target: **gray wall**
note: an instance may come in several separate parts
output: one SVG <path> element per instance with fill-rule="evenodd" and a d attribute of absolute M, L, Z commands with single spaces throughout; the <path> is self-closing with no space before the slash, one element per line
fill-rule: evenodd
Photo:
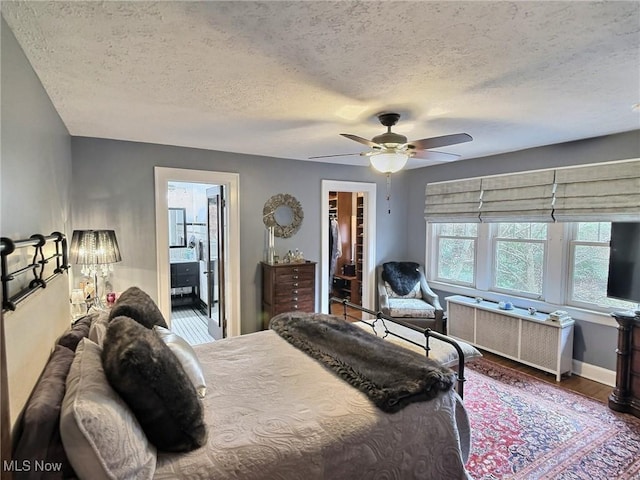
<path fill-rule="evenodd" d="M 1 235 L 15 239 L 27 238 L 34 233 L 50 234 L 54 231 L 68 232 L 70 215 L 71 150 L 69 134 L 8 26 L 2 18 L 1 28 L 1 116 L 0 221 Z"/>
<path fill-rule="evenodd" d="M 424 200 L 426 183 L 433 182 L 539 169 L 586 164 L 640 157 L 640 130 L 637 131 L 520 151 L 506 154 L 477 158 L 429 167 L 413 171 L 407 180 L 409 190 L 408 215 L 412 220 L 407 224 L 407 256 L 419 262 L 425 262 L 426 224 L 424 220 Z M 615 349 L 617 344 L 617 332 L 615 328 L 577 320 L 575 329 L 574 348 L 574 359 L 615 371 L 616 363 Z M 439 292 L 441 302 L 450 292 Z"/>
<path fill-rule="evenodd" d="M 177 147 L 99 139 L 74 137 L 72 141 L 73 167 L 73 221 L 76 228 L 112 228 L 116 230 L 124 261 L 115 266 L 116 272 L 113 276 L 114 287 L 119 290 L 136 284 L 157 300 L 155 226 L 154 166 L 238 173 L 240 177 L 241 295 L 241 321 L 243 334 L 261 329 L 259 263 L 263 257 L 264 231 L 262 212 L 264 203 L 275 193 L 290 193 L 299 200 L 304 211 L 304 221 L 299 231 L 291 239 L 275 239 L 278 252 L 299 248 L 308 260 L 321 261 L 321 179 L 377 183 L 377 260 L 402 259 L 406 254 L 407 205 L 406 172 L 394 175 L 392 181 L 392 214 L 387 214 L 385 177 L 367 167 L 354 167 L 312 162 L 307 162 Z M 318 294 L 320 272 L 317 268 Z"/>

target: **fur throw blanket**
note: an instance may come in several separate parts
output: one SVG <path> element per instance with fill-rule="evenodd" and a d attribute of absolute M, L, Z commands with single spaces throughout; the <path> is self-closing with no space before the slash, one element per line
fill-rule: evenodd
<path fill-rule="evenodd" d="M 383 264 L 382 279 L 387 282 L 396 293 L 401 296 L 404 296 L 410 293 L 418 282 L 420 281 L 421 275 L 418 270 L 419 264 L 414 262 L 388 262 Z"/>
<path fill-rule="evenodd" d="M 311 356 L 344 380 L 364 393 L 382 410 L 389 413 L 397 412 L 412 402 L 425 401 L 435 398 L 440 392 L 451 390 L 456 377 L 452 370 L 441 366 L 427 357 L 389 342 L 337 317 L 318 313 L 287 312 L 276 316 L 270 321 L 270 327 L 291 344 Z"/>

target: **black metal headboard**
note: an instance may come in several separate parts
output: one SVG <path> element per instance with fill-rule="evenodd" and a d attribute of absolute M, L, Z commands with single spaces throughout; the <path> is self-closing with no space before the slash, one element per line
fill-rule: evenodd
<path fill-rule="evenodd" d="M 34 234 L 28 239 L 15 241 L 5 237 L 0 238 L 0 252 L 2 295 L 2 307 L 3 311 L 9 310 L 13 311 L 19 303 L 40 288 L 46 288 L 47 284 L 55 277 L 65 272 L 69 267 L 67 253 L 67 242 L 65 236 L 59 232 L 54 232 L 50 235 L 46 236 L 39 234 Z M 31 262 L 14 270 L 9 271 L 7 257 L 18 250 L 27 247 L 33 247 L 33 256 Z M 30 271 L 34 277 L 24 288 L 10 296 L 9 291 L 9 283 Z M 44 279 L 46 264 L 55 259 L 56 267 L 51 275 Z M 56 252 L 45 258 L 44 247 L 53 241 Z"/>

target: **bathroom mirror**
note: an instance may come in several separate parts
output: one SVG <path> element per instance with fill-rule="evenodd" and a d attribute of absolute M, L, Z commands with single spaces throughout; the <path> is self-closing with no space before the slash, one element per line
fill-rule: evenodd
<path fill-rule="evenodd" d="M 302 222 L 304 216 L 301 205 L 297 199 L 291 195 L 282 193 L 273 196 L 264 204 L 263 213 L 263 221 L 266 227 L 274 227 L 274 236 L 282 238 L 289 238 L 297 232 Z"/>
<path fill-rule="evenodd" d="M 187 246 L 186 215 L 186 208 L 168 208 L 169 242 L 169 248 L 184 248 Z"/>

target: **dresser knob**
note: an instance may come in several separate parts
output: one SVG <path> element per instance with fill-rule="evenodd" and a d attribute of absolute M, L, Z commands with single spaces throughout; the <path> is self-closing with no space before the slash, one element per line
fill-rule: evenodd
<path fill-rule="evenodd" d="M 294 283 L 293 285 L 294 287 L 298 287 L 300 285 L 298 283 Z"/>
<path fill-rule="evenodd" d="M 294 301 L 298 301 L 298 297 L 293 297 L 292 300 Z"/>
<path fill-rule="evenodd" d="M 298 275 L 294 275 L 293 278 L 293 279 L 297 279 L 300 277 Z"/>
<path fill-rule="evenodd" d="M 293 309 L 296 310 L 298 309 L 298 305 L 296 304 L 297 305 L 293 305 Z"/>
<path fill-rule="evenodd" d="M 298 290 L 296 289 L 291 291 L 293 292 L 292 293 L 294 294 L 298 294 Z"/>
<path fill-rule="evenodd" d="M 298 271 L 299 273 L 299 269 L 297 268 L 293 268 L 293 271 L 297 273 Z"/>

